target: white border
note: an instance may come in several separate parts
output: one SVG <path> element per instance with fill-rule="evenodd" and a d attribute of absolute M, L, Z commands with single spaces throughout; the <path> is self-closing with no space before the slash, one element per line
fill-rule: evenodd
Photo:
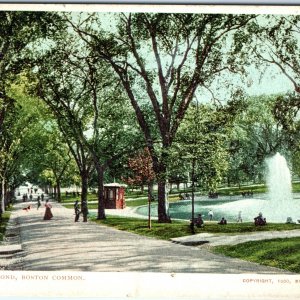
<path fill-rule="evenodd" d="M 0 297 L 67 297 L 76 298 L 80 297 L 89 298 L 111 298 L 126 299 L 130 298 L 171 299 L 243 299 L 266 300 L 297 299 L 300 295 L 300 275 L 269 275 L 243 274 L 239 275 L 199 274 L 129 273 L 109 273 L 81 273 L 71 272 L 72 275 L 84 276 L 84 280 L 79 282 L 74 281 L 54 280 L 52 276 L 56 272 L 33 272 L 1 271 L 0 274 L 13 275 L 18 279 L 0 280 Z M 79 5 L 65 4 L 5 4 L 0 4 L 0 10 L 43 11 L 88 11 L 111 12 L 148 12 L 197 13 L 221 13 L 244 14 L 300 14 L 300 6 L 264 6 L 210 5 L 127 5 L 83 4 Z M 42 274 L 48 274 L 50 280 L 25 280 L 21 278 L 25 274 L 37 275 Z M 69 272 L 58 272 L 66 276 Z M 290 280 L 290 284 L 284 283 Z"/>
<path fill-rule="evenodd" d="M 300 6 L 258 6 L 260 5 L 254 6 L 247 5 L 243 6 L 235 5 L 157 5 L 149 4 L 141 5 L 101 4 L 22 4 L 24 3 L 16 4 L 6 4 L 0 3 L 0 10 L 42 11 L 87 11 L 110 12 L 152 12 L 175 13 L 210 13 L 243 14 L 300 14 Z"/>

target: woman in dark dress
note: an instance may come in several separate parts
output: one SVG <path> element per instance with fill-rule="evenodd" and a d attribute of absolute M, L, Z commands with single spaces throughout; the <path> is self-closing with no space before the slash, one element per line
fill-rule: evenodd
<path fill-rule="evenodd" d="M 50 204 L 48 199 L 47 198 L 45 205 L 45 209 L 46 207 L 45 211 L 44 220 L 50 220 L 53 216 L 52 212 L 51 211 L 52 205 Z"/>

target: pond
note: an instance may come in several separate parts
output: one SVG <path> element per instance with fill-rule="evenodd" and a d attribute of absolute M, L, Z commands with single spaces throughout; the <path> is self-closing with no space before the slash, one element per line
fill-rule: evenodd
<path fill-rule="evenodd" d="M 240 210 L 243 221 L 248 222 L 252 222 L 254 218 L 262 211 L 263 216 L 267 218 L 267 221 L 285 222 L 288 215 L 284 212 L 282 212 L 282 216 L 278 219 L 274 220 L 273 215 L 275 209 L 270 206 L 270 202 L 263 197 L 261 198 L 250 198 L 235 200 L 207 200 L 209 201 L 201 200 L 195 200 L 195 218 L 200 212 L 204 220 L 209 220 L 208 211 L 212 210 L 214 214 L 213 219 L 215 221 L 219 221 L 223 216 L 229 222 L 236 222 Z M 191 201 L 180 201 L 180 202 L 169 203 L 169 212 L 172 219 L 177 219 L 190 220 L 191 216 L 192 206 Z M 136 213 L 143 215 L 148 215 L 148 206 L 137 207 Z M 299 212 L 295 208 L 293 212 L 288 213 L 293 219 L 295 221 L 300 218 Z M 151 215 L 155 217 L 157 214 L 157 204 L 151 204 Z M 294 207 L 294 208 L 298 207 L 299 201 L 298 202 Z"/>

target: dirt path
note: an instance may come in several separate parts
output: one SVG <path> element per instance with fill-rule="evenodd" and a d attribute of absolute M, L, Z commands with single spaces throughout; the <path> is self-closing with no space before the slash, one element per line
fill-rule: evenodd
<path fill-rule="evenodd" d="M 12 220 L 18 221 L 20 228 L 20 242 L 23 250 L 22 261 L 22 271 L 57 271 L 128 272 L 139 271 L 143 272 L 208 273 L 236 274 L 247 273 L 274 274 L 288 274 L 288 272 L 214 254 L 202 248 L 181 245 L 166 241 L 153 239 L 99 225 L 89 222 L 85 223 L 81 222 L 75 223 L 72 209 L 66 209 L 57 203 L 53 203 L 53 219 L 49 221 L 43 221 L 44 208 L 37 210 L 35 206 L 29 211 L 22 210 L 24 203 L 15 204 L 15 209 L 12 215 Z"/>

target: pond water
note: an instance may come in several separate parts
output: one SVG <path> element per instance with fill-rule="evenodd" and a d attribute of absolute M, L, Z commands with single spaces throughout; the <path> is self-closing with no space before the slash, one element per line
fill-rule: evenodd
<path fill-rule="evenodd" d="M 195 218 L 200 212 L 204 220 L 209 220 L 208 211 L 212 210 L 214 214 L 213 219 L 214 221 L 218 221 L 223 217 L 229 222 L 236 222 L 240 210 L 243 221 L 248 222 L 253 222 L 253 220 L 261 211 L 264 217 L 266 217 L 267 221 L 278 222 L 285 222 L 288 216 L 284 213 L 282 215 L 278 220 L 273 218 L 274 211 L 270 210 L 270 203 L 267 199 L 259 198 L 245 198 L 247 199 L 234 200 L 214 201 L 210 200 L 206 201 L 202 200 L 195 200 Z M 179 219 L 190 220 L 191 216 L 192 206 L 191 201 L 180 201 L 180 202 L 169 203 L 169 212 L 172 219 Z M 289 216 L 295 221 L 300 218 L 299 201 L 295 204 L 293 212 L 289 212 Z M 148 215 L 148 206 L 137 207 L 136 213 L 143 215 Z M 157 216 L 157 204 L 151 204 L 151 216 Z"/>

